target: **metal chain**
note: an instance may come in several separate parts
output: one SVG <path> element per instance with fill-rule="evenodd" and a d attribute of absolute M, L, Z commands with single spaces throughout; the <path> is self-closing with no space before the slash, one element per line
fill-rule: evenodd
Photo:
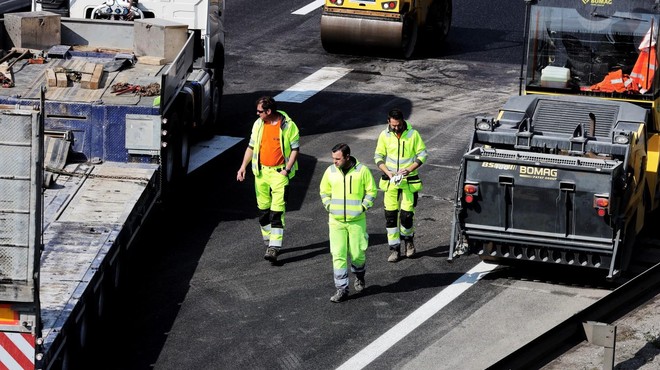
<path fill-rule="evenodd" d="M 56 174 L 69 176 L 74 177 L 98 178 L 107 179 L 121 180 L 128 181 L 139 181 L 144 183 L 148 183 L 151 179 L 144 177 L 137 177 L 114 175 L 105 175 L 89 173 L 78 173 L 50 167 L 46 166 L 45 170 Z"/>

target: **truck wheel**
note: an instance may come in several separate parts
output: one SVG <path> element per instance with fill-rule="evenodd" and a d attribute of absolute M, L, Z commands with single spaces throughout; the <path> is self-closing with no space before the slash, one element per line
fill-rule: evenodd
<path fill-rule="evenodd" d="M 161 161 L 162 181 L 164 186 L 166 186 L 173 183 L 174 179 L 175 167 L 175 153 L 174 144 L 171 140 L 167 142 L 167 146 L 161 150 Z"/>
<path fill-rule="evenodd" d="M 190 130 L 188 125 L 182 125 L 180 143 L 180 149 L 178 167 L 179 175 L 178 173 L 177 177 L 182 177 L 187 175 L 189 166 L 190 154 Z"/>
<path fill-rule="evenodd" d="M 220 120 L 224 85 L 224 49 L 221 44 L 217 44 L 215 49 L 214 56 L 212 87 L 212 103 L 211 116 L 205 127 L 204 132 L 205 136 L 211 137 L 217 133 L 221 126 Z"/>
<path fill-rule="evenodd" d="M 211 114 L 208 122 L 204 126 L 203 132 L 203 136 L 209 138 L 213 137 L 217 132 L 220 126 L 221 107 L 223 84 L 221 80 L 219 81 L 214 79 L 212 82 L 212 101 Z"/>
<path fill-rule="evenodd" d="M 401 51 L 403 59 L 409 59 L 412 55 L 414 51 L 415 46 L 417 42 L 418 30 L 418 26 L 414 14 L 408 13 L 404 18 L 402 28 Z"/>
<path fill-rule="evenodd" d="M 436 46 L 441 45 L 445 40 L 450 30 L 452 18 L 452 0 L 435 0 L 430 7 L 427 16 L 425 29 L 430 37 L 429 38 L 429 44 Z"/>

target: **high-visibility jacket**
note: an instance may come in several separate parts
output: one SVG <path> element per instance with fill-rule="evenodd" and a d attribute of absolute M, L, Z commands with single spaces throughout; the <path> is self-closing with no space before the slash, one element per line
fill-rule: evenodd
<path fill-rule="evenodd" d="M 406 128 L 398 138 L 395 133 L 391 131 L 389 126 L 379 135 L 375 152 L 374 159 L 377 166 L 384 163 L 389 170 L 395 173 L 402 169 L 409 167 L 412 163 L 417 162 L 421 165 L 427 160 L 427 155 L 426 147 L 418 131 L 413 128 L 407 121 L 404 121 Z M 417 175 L 417 169 L 409 174 L 408 177 L 413 177 Z"/>
<path fill-rule="evenodd" d="M 640 91 L 644 92 L 648 91 L 651 87 L 657 66 L 656 46 L 651 47 L 642 49 L 630 75 L 633 80 Z"/>
<path fill-rule="evenodd" d="M 330 165 L 325 171 L 320 184 L 320 196 L 325 209 L 329 212 L 330 216 L 336 220 L 345 222 L 358 220 L 365 217 L 365 211 L 373 206 L 377 193 L 377 187 L 374 179 L 369 169 L 358 161 L 351 157 L 355 161 L 353 166 L 345 173 L 334 165 Z"/>
<path fill-rule="evenodd" d="M 621 69 L 618 69 L 607 74 L 604 79 L 600 82 L 591 86 L 590 90 L 594 91 L 607 92 L 617 92 L 622 93 L 626 91 L 638 91 L 637 86 L 632 78 L 628 75 L 624 75 Z"/>
<path fill-rule="evenodd" d="M 283 111 L 277 111 L 283 116 L 280 128 L 280 144 L 282 148 L 284 159 L 284 164 L 288 163 L 291 153 L 293 149 L 299 149 L 299 130 L 294 121 Z M 255 176 L 259 175 L 260 171 L 260 163 L 259 159 L 261 142 L 264 129 L 264 121 L 260 118 L 258 118 L 253 125 L 249 142 L 249 146 L 253 151 L 251 163 L 252 171 Z M 294 165 L 287 174 L 289 178 L 293 177 L 298 167 L 297 160 Z"/>

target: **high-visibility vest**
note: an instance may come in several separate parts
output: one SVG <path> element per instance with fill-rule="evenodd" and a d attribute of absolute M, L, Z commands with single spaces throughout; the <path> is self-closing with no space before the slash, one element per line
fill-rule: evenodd
<path fill-rule="evenodd" d="M 389 170 L 395 173 L 402 169 L 409 167 L 413 162 L 417 161 L 420 165 L 426 162 L 428 155 L 425 144 L 418 131 L 413 128 L 407 121 L 404 121 L 406 128 L 399 138 L 395 133 L 391 131 L 389 126 L 383 131 L 379 135 L 374 156 L 374 161 L 378 167 L 383 162 Z M 417 169 L 409 173 L 411 177 L 417 175 Z"/>
<path fill-rule="evenodd" d="M 280 127 L 280 143 L 282 147 L 283 154 L 286 164 L 290 158 L 292 150 L 299 149 L 299 129 L 295 123 L 284 111 L 278 110 L 278 111 L 283 117 Z M 259 175 L 261 167 L 260 168 L 259 160 L 261 139 L 263 134 L 264 121 L 259 117 L 253 124 L 248 146 L 253 149 L 253 153 L 251 163 L 252 171 L 255 176 Z M 293 178 L 298 167 L 298 162 L 296 161 L 291 169 L 287 174 L 289 178 Z"/>
<path fill-rule="evenodd" d="M 600 82 L 596 84 L 591 86 L 590 90 L 594 91 L 607 92 L 617 92 L 621 93 L 627 91 L 635 91 L 637 86 L 634 82 L 634 80 L 627 75 L 624 75 L 621 69 L 618 69 L 607 74 L 604 79 Z"/>
<path fill-rule="evenodd" d="M 657 65 L 656 46 L 650 46 L 652 47 L 642 49 L 630 75 L 636 85 L 642 93 L 648 91 L 651 87 Z"/>
<path fill-rule="evenodd" d="M 334 165 L 330 165 L 325 171 L 320 184 L 320 194 L 321 200 L 325 208 L 333 219 L 343 222 L 360 220 L 365 217 L 365 211 L 373 206 L 375 200 L 377 195 L 377 187 L 374 179 L 369 169 L 358 161 L 356 160 L 354 166 L 345 173 Z"/>

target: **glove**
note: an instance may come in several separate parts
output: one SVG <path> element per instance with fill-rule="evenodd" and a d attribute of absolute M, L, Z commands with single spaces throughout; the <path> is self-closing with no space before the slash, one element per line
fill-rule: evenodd
<path fill-rule="evenodd" d="M 403 178 L 403 176 L 402 174 L 398 174 L 390 178 L 390 183 L 397 185 L 399 185 Z"/>

